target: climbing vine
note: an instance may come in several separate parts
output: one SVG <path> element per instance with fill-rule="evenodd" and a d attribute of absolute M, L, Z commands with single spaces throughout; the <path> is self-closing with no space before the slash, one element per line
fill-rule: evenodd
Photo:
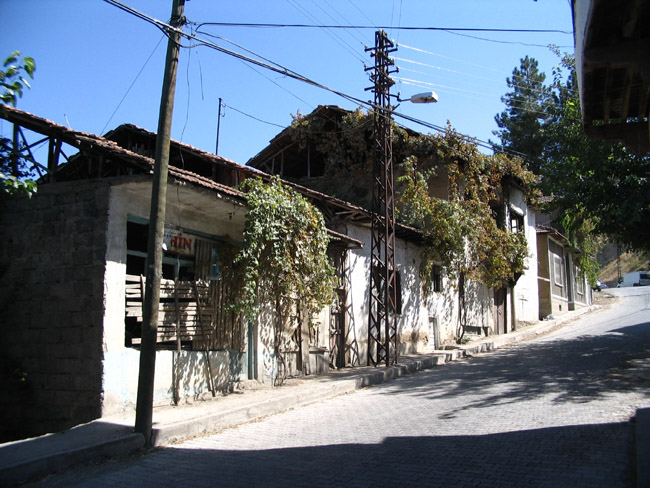
<path fill-rule="evenodd" d="M 524 234 L 508 232 L 503 223 L 498 226 L 496 209 L 500 204 L 504 179 L 510 178 L 526 190 L 529 202 L 535 200 L 534 186 L 535 176 L 524 167 L 521 160 L 501 154 L 490 156 L 481 154 L 473 141 L 455 131 L 450 126 L 444 133 L 424 135 L 393 124 L 393 159 L 397 166 L 397 216 L 402 223 L 413 225 L 421 229 L 428 243 L 423 252 L 424 261 L 423 278 L 429 275 L 428 268 L 435 262 L 442 263 L 451 277 L 455 279 L 460 271 L 492 288 L 514 281 L 523 270 L 527 249 Z M 337 119 L 331 117 L 296 116 L 292 125 L 292 138 L 303 147 L 309 145 L 325 157 L 325 178 L 320 181 L 303 181 L 302 183 L 349 201 L 369 207 L 371 191 L 369 175 L 372 171 L 373 154 L 372 135 L 372 112 L 366 113 L 359 109 L 343 114 Z M 432 185 L 436 182 L 446 183 L 436 196 Z"/>
<path fill-rule="evenodd" d="M 466 278 L 485 284 L 489 288 L 512 287 L 525 269 L 528 247 L 524 232 L 510 232 L 506 227 L 504 190 L 512 181 L 524 190 L 529 204 L 536 201 L 535 176 L 525 168 L 521 160 L 501 154 L 491 156 L 480 153 L 476 143 L 449 127 L 442 133 L 424 135 L 393 124 L 393 160 L 396 165 L 397 217 L 399 222 L 419 228 L 424 236 L 421 275 L 426 287 L 435 265 L 442 265 L 451 279 L 460 281 Z M 325 179 L 300 181 L 305 185 L 369 208 L 373 154 L 372 149 L 372 114 L 357 110 L 340 116 L 338 121 L 331 117 L 296 116 L 292 127 L 294 140 L 304 148 L 308 145 L 325 157 Z"/>
<path fill-rule="evenodd" d="M 283 341 L 294 333 L 299 324 L 290 319 L 297 314 L 307 319 L 332 301 L 335 274 L 327 256 L 328 237 L 322 214 L 302 196 L 282 183 L 279 178 L 275 177 L 267 184 L 260 179 L 248 179 L 240 187 L 245 193 L 248 208 L 243 236 L 243 245 L 234 262 L 241 267 L 242 292 L 236 307 L 250 320 L 254 320 L 259 311 L 258 303 L 267 303 L 273 306 L 274 336 L 274 349 L 281 366 L 286 366 L 282 348 Z"/>
<path fill-rule="evenodd" d="M 513 178 L 526 188 L 532 183 L 534 176 L 525 170 L 520 162 L 502 155 L 490 156 L 480 154 L 474 144 L 448 128 L 445 134 L 422 136 L 426 140 L 419 145 L 429 144 L 428 154 L 434 154 L 435 166 L 425 164 L 423 169 L 418 168 L 418 159 L 412 156 L 404 161 L 400 178 L 401 190 L 398 207 L 400 217 L 405 222 L 421 229 L 428 244 L 424 254 L 422 274 L 425 278 L 430 275 L 430 269 L 436 261 L 442 263 L 450 277 L 455 278 L 462 274 L 491 288 L 513 286 L 525 268 L 525 260 L 528 255 L 527 243 L 523 232 L 509 232 L 503 222 L 499 223 L 499 211 L 504 205 L 502 194 L 505 178 Z M 444 171 L 448 180 L 448 200 L 434 197 L 429 186 L 436 171 Z"/>

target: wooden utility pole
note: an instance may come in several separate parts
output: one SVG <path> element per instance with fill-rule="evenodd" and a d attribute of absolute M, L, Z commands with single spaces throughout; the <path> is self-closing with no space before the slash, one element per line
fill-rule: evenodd
<path fill-rule="evenodd" d="M 160 297 L 160 284 L 162 272 L 163 240 L 166 204 L 170 140 L 180 42 L 180 33 L 169 30 L 167 52 L 160 107 L 155 157 L 149 229 L 145 293 L 143 307 L 142 340 L 141 345 L 135 426 L 135 431 L 143 434 L 146 446 L 152 446 L 152 417 L 158 317 Z M 184 23 L 183 13 L 185 0 L 173 0 L 170 24 L 174 27 L 181 27 Z"/>

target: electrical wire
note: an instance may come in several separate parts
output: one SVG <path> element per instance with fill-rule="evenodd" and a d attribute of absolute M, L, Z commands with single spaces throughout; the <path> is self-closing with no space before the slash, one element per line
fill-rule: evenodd
<path fill-rule="evenodd" d="M 419 26 L 382 26 L 374 25 L 370 26 L 366 25 L 335 25 L 313 24 L 291 24 L 269 23 L 245 23 L 223 22 L 206 22 L 205 25 L 210 25 L 230 27 L 269 28 L 297 28 L 360 29 L 405 30 L 442 31 L 447 32 L 483 32 L 506 33 L 556 33 L 569 35 L 573 35 L 573 31 L 567 31 L 555 29 L 525 29 L 479 28 L 447 27 Z"/>
<path fill-rule="evenodd" d="M 444 93 L 448 93 L 467 97 L 468 98 L 490 102 L 494 102 L 494 98 L 480 98 L 466 95 L 458 92 L 463 92 L 478 95 L 483 95 L 489 97 L 499 97 L 499 101 L 502 101 L 503 96 L 465 89 L 459 87 L 446 85 L 401 77 L 393 77 L 393 79 L 408 85 L 416 86 L 422 88 L 428 88 L 433 87 Z M 548 106 L 558 109 L 562 109 L 561 105 L 549 102 L 546 102 Z M 522 108 L 519 110 L 527 111 L 533 113 L 546 113 Z"/>
<path fill-rule="evenodd" d="M 475 36 L 467 34 L 453 30 L 445 30 L 449 33 L 454 35 L 472 39 L 495 43 L 504 44 L 513 44 L 520 45 L 528 47 L 532 47 L 547 48 L 548 46 L 546 45 L 530 43 L 526 43 L 519 41 L 510 41 L 491 39 Z M 563 48 L 573 47 L 574 46 L 559 46 Z M 545 32 L 543 31 L 535 31 L 538 32 Z M 510 31 L 513 32 L 518 32 L 516 31 Z M 563 33 L 568 33 L 567 31 Z"/>
<path fill-rule="evenodd" d="M 278 127 L 284 129 L 286 128 L 286 125 L 283 125 L 267 121 L 242 111 L 236 108 L 226 104 L 225 102 L 221 102 L 223 106 L 229 108 L 234 111 L 259 122 L 269 125 Z"/>
<path fill-rule="evenodd" d="M 525 80 L 524 76 L 516 75 L 500 70 L 459 59 L 447 56 L 441 54 L 426 50 L 415 47 L 409 46 L 401 43 L 397 46 L 400 48 L 404 48 L 430 55 L 439 57 L 453 61 L 466 64 L 472 66 L 502 74 L 512 78 L 513 80 L 516 79 Z M 467 76 L 474 76 L 469 74 L 465 73 L 458 73 Z M 492 78 L 479 78 L 482 79 L 492 81 Z M 518 85 L 514 84 L 512 86 L 523 87 L 523 85 Z M 569 90 L 571 94 L 574 91 Z M 424 66 L 430 66 L 429 64 Z"/>
<path fill-rule="evenodd" d="M 398 43 L 398 48 L 404 48 L 418 52 L 430 55 L 439 57 L 453 61 L 458 62 L 483 69 L 494 71 L 498 73 L 508 75 L 509 73 L 489 67 L 477 64 L 463 60 L 444 55 L 423 49 L 415 47 L 410 46 L 402 43 Z"/>
<path fill-rule="evenodd" d="M 104 134 L 106 128 L 109 124 L 119 109 L 133 87 L 158 48 L 165 36 L 161 36 L 160 40 L 158 42 L 150 54 L 137 74 L 119 102 L 109 118 L 103 128 L 101 129 L 100 134 Z"/>
<path fill-rule="evenodd" d="M 448 93 L 460 94 L 459 92 L 463 92 L 477 95 L 498 96 L 500 95 L 492 95 L 477 91 L 471 90 L 440 84 L 411 79 L 397 76 L 396 75 L 393 79 L 404 83 L 409 85 L 416 86 L 423 88 L 428 88 L 432 87 L 438 89 L 446 89 Z M 487 98 L 483 98 L 479 100 L 492 101 L 492 100 Z"/>
<path fill-rule="evenodd" d="M 350 24 L 349 20 L 335 7 L 327 0 L 321 0 L 326 4 L 335 12 L 337 13 L 339 17 L 343 19 L 346 23 Z M 363 34 L 361 30 L 355 29 L 358 33 L 358 36 L 350 32 L 350 35 L 364 47 L 367 43 L 363 38 Z"/>
<path fill-rule="evenodd" d="M 333 30 L 327 26 L 319 27 L 326 32 L 328 36 L 332 38 L 336 42 L 344 49 L 363 64 L 366 60 L 359 53 L 342 38 L 337 34 Z M 311 20 L 317 21 L 320 20 L 311 13 L 297 2 L 293 0 L 286 0 L 287 2 L 306 17 Z"/>
<path fill-rule="evenodd" d="M 338 19 L 325 10 L 320 4 L 321 2 L 326 4 L 329 8 L 345 21 L 349 23 L 341 13 L 333 6 L 326 0 L 312 0 L 312 3 L 328 17 L 334 22 L 338 22 Z M 356 36 L 355 31 L 362 32 L 359 30 L 351 29 L 345 32 L 351 37 L 360 45 L 363 47 L 366 43 L 363 39 Z M 365 57 L 362 56 L 361 61 L 365 63 Z M 355 48 L 348 43 L 345 44 L 349 45 L 353 49 Z"/>
<path fill-rule="evenodd" d="M 348 0 L 351 5 L 364 17 L 372 24 L 373 28 L 373 29 L 377 30 L 378 28 L 376 24 L 367 16 L 365 12 L 356 5 L 353 0 Z"/>
<path fill-rule="evenodd" d="M 391 108 L 379 107 L 372 103 L 326 86 L 278 64 L 268 64 L 222 47 L 212 42 L 199 38 L 194 34 L 189 34 L 178 28 L 146 15 L 116 0 L 103 0 L 160 28 L 179 35 L 206 47 L 269 70 L 331 93 L 356 104 L 367 107 L 387 117 L 393 116 L 442 133 L 446 133 L 446 128 L 395 111 Z M 472 141 L 478 146 L 494 151 L 494 145 L 488 142 L 459 133 L 460 136 Z M 511 150 L 506 150 L 506 152 L 525 159 L 530 159 L 530 157 Z"/>
<path fill-rule="evenodd" d="M 496 79 L 488 78 L 469 73 L 466 73 L 455 70 L 425 63 L 418 61 L 397 57 L 393 57 L 393 59 L 404 62 L 418 65 L 446 72 L 488 81 L 492 82 Z M 543 90 L 533 88 L 529 86 L 516 83 L 512 80 L 510 84 L 513 87 L 525 89 L 543 96 L 549 95 Z M 526 81 L 524 77 L 520 76 L 513 76 L 513 78 L 520 78 L 524 81 Z M 420 74 L 428 75 L 428 74 L 420 71 Z M 405 70 L 404 68 L 399 68 Z"/>

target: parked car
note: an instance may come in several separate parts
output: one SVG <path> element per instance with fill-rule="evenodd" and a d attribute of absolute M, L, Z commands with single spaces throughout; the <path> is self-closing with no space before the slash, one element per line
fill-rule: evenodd
<path fill-rule="evenodd" d="M 596 285 L 592 286 L 592 290 L 596 291 L 600 291 L 603 289 L 604 289 L 608 288 L 607 284 L 603 283 L 600 283 L 602 282 L 598 280 L 596 283 Z"/>

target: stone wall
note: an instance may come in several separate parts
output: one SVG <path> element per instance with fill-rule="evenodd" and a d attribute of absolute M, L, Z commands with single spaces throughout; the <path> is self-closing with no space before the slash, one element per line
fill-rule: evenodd
<path fill-rule="evenodd" d="M 0 328 L 0 415 L 3 420 L 0 430 L 0 441 L 58 431 L 99 417 L 101 413 L 102 379 L 102 357 L 103 279 L 105 263 L 109 186 L 104 182 L 81 181 L 41 185 L 33 198 L 0 196 L 0 227 L 4 236 L 0 241 L 0 306 L 2 310 L 2 324 Z"/>

